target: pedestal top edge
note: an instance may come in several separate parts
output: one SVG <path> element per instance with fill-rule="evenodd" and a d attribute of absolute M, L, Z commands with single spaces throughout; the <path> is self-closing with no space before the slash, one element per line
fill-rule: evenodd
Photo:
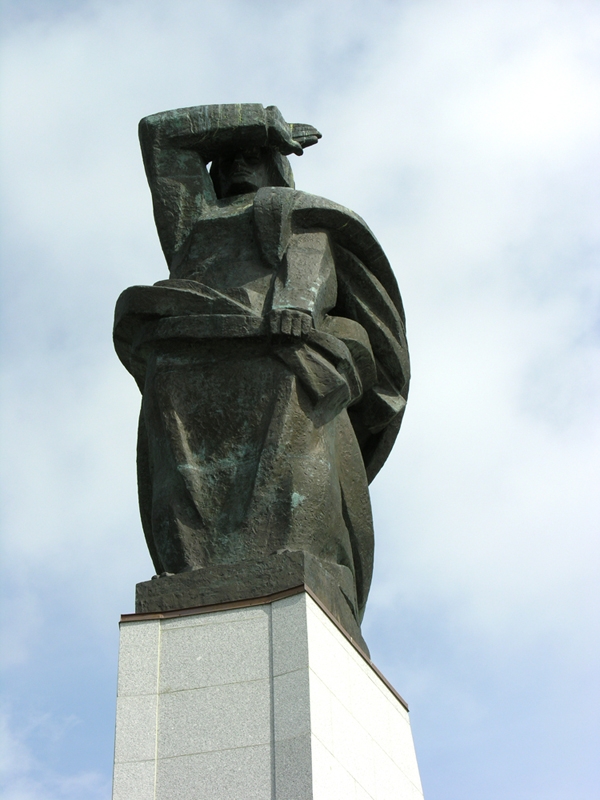
<path fill-rule="evenodd" d="M 184 608 L 166 611 L 122 614 L 119 623 L 136 622 L 150 620 L 170 619 L 179 617 L 210 613 L 221 611 L 269 604 L 309 590 L 304 584 L 264 596 Z"/>
<path fill-rule="evenodd" d="M 121 614 L 120 624 L 145 621 L 168 619 L 264 605 L 270 604 L 301 593 L 306 593 L 340 632 L 404 708 L 408 712 L 409 708 L 406 702 L 375 665 L 361 647 L 306 584 L 300 585 L 278 592 L 260 597 L 168 611 L 160 612 Z"/>

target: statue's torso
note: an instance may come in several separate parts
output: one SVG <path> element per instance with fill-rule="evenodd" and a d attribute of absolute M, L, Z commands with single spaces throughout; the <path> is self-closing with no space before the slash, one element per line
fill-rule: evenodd
<path fill-rule="evenodd" d="M 273 271 L 262 258 L 255 236 L 252 199 L 246 200 L 241 198 L 234 203 L 223 206 L 212 206 L 195 224 L 185 244 L 171 265 L 170 274 L 172 279 L 192 280 L 216 290 L 240 303 L 256 314 L 262 314 L 273 277 Z"/>

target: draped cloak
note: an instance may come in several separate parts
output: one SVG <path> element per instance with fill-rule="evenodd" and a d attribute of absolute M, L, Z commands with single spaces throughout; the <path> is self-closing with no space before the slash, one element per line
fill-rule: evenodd
<path fill-rule="evenodd" d="M 385 461 L 400 426 L 408 389 L 409 367 L 402 305 L 394 275 L 378 242 L 359 216 L 333 202 L 285 187 L 267 187 L 252 194 L 213 202 L 189 224 L 180 246 L 170 252 L 170 278 L 155 285 L 129 287 L 117 301 L 114 335 L 116 351 L 142 392 L 138 448 L 138 486 L 143 529 L 157 572 L 181 572 L 218 564 L 234 564 L 286 551 L 304 551 L 335 567 L 343 578 L 341 588 L 358 622 L 362 617 L 371 579 L 373 559 L 373 531 L 368 485 Z M 302 310 L 312 315 L 313 328 L 306 338 L 270 335 L 267 317 L 272 310 Z M 150 180 L 159 228 L 168 205 Z"/>

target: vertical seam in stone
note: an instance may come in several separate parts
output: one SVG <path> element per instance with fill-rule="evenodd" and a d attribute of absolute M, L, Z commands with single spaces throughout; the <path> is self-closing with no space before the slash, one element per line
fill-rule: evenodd
<path fill-rule="evenodd" d="M 160 674 L 161 648 L 162 620 L 158 620 L 157 663 L 156 694 L 155 728 L 155 748 L 154 761 L 155 765 L 154 774 L 154 781 L 153 794 L 154 800 L 156 800 L 157 794 L 158 753 L 159 701 Z"/>
<path fill-rule="evenodd" d="M 312 684 L 311 671 L 312 673 L 310 646 L 309 619 L 309 597 L 306 592 L 303 595 L 306 647 L 307 669 L 308 699 L 308 717 L 309 721 L 308 730 L 309 764 L 310 771 L 311 797 L 314 797 L 314 777 L 313 754 L 313 732 L 312 709 L 312 693 L 311 695 Z"/>
<path fill-rule="evenodd" d="M 274 675 L 274 653 L 273 630 L 273 604 L 268 604 L 269 634 L 269 677 L 270 699 L 270 728 L 271 750 L 271 796 L 272 800 L 276 800 L 276 756 L 275 733 L 275 698 Z"/>

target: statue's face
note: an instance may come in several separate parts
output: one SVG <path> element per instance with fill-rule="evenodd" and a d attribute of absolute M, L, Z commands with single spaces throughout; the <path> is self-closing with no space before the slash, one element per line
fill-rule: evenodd
<path fill-rule="evenodd" d="M 248 193 L 270 185 L 269 173 L 266 153 L 258 147 L 220 156 L 218 166 L 221 197 L 228 197 Z"/>

